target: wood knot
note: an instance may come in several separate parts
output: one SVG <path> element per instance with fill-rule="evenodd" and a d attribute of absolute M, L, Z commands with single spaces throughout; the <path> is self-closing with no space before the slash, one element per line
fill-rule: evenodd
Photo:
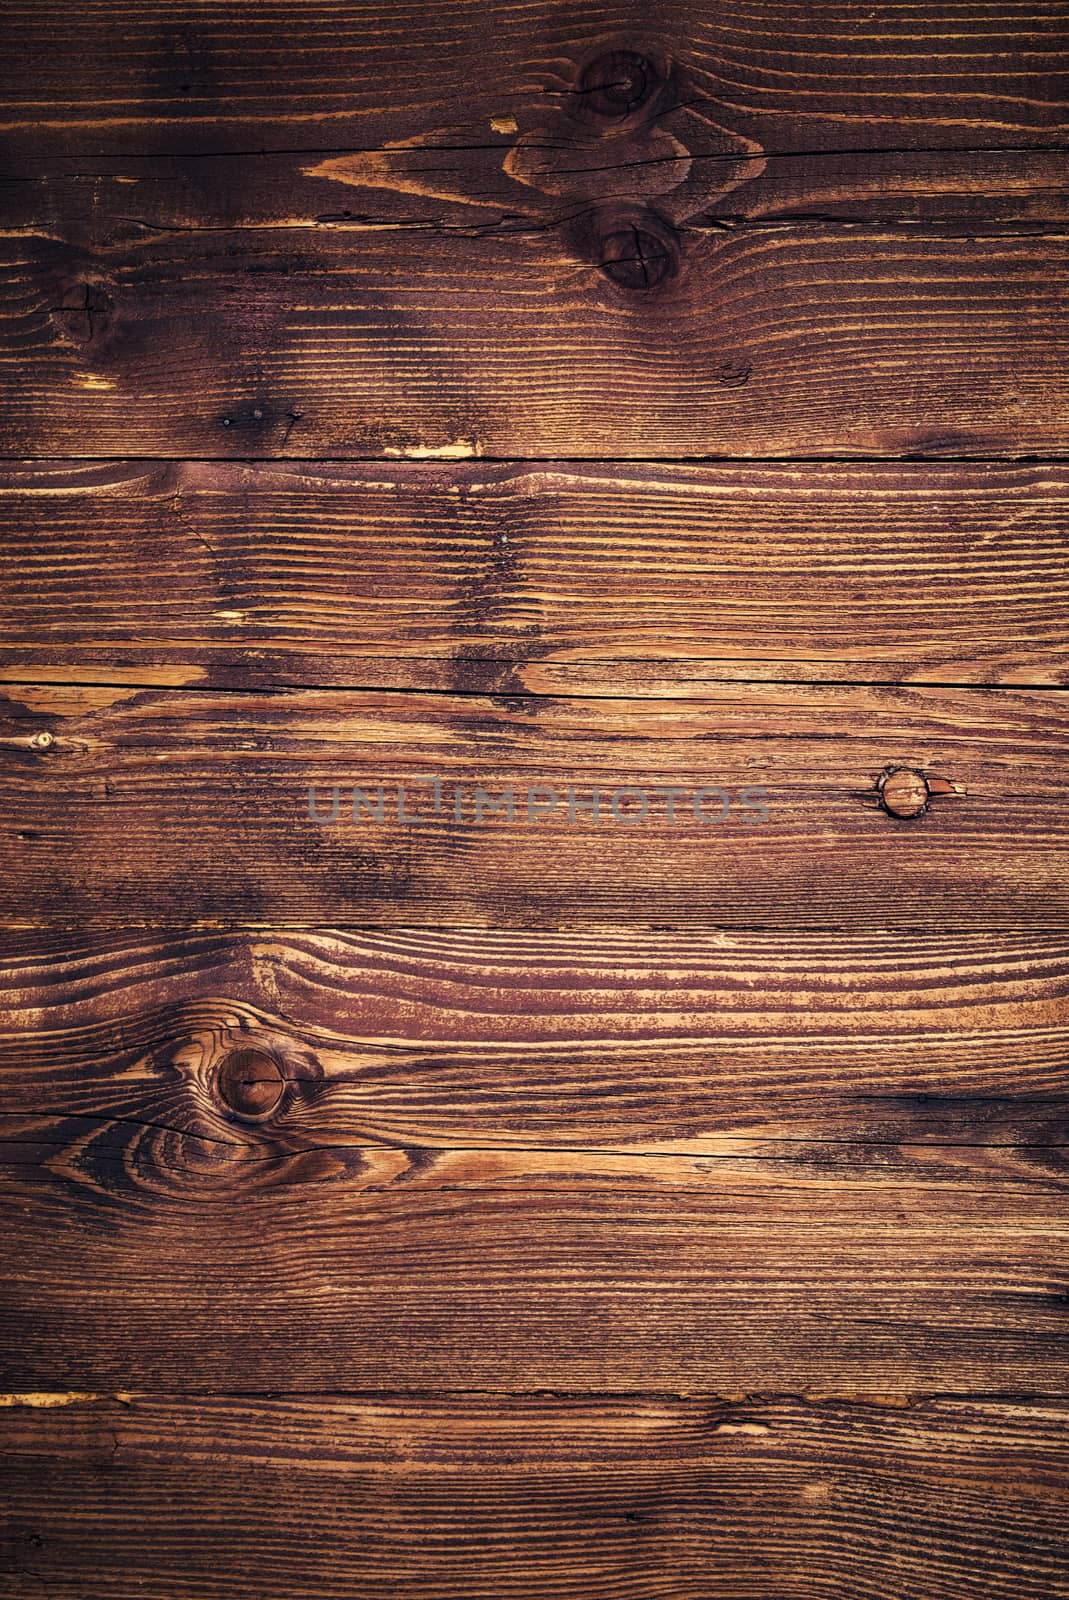
<path fill-rule="evenodd" d="M 644 55 L 628 50 L 614 50 L 596 58 L 583 69 L 578 84 L 579 109 L 587 116 L 618 121 L 627 119 L 639 111 L 647 109 L 657 100 L 664 83 L 664 76 L 654 62 Z"/>
<path fill-rule="evenodd" d="M 70 339 L 80 344 L 88 344 L 105 331 L 111 320 L 114 304 L 112 297 L 98 285 L 84 282 L 66 293 L 61 304 L 52 308 L 53 315 Z"/>
<path fill-rule="evenodd" d="M 217 1067 L 215 1078 L 218 1095 L 232 1114 L 246 1121 L 261 1121 L 274 1114 L 282 1099 L 285 1088 L 285 1080 L 281 1066 L 273 1055 L 262 1049 L 242 1047 L 225 1055 Z"/>
<path fill-rule="evenodd" d="M 923 774 L 911 769 L 901 768 L 890 773 L 883 782 L 880 792 L 884 809 L 891 815 L 902 818 L 916 817 L 926 810 L 929 796 L 928 786 Z"/>
<path fill-rule="evenodd" d="M 649 207 L 639 207 L 625 212 L 616 207 L 603 210 L 594 217 L 596 259 L 600 268 L 610 280 L 621 287 L 634 292 L 650 291 L 663 284 L 677 273 L 679 266 L 679 250 L 677 233 Z"/>
<path fill-rule="evenodd" d="M 932 797 L 938 795 L 963 795 L 966 791 L 964 786 L 946 778 L 904 767 L 887 769 L 876 782 L 884 810 L 890 815 L 900 818 L 911 818 L 921 815 L 927 810 Z"/>

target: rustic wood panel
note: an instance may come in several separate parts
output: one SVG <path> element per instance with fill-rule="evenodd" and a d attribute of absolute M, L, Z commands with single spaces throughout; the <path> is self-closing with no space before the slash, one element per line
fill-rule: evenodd
<path fill-rule="evenodd" d="M 460 924 L 562 927 L 610 924 L 850 927 L 1066 927 L 1069 829 L 1064 797 L 1067 704 L 1060 692 L 712 685 L 704 698 L 682 701 L 293 690 L 266 694 L 12 686 L 0 730 L 6 835 L 0 913 L 7 922 L 120 926 L 147 922 Z M 918 770 L 945 788 L 919 817 L 888 816 L 877 785 L 883 773 L 898 767 Z M 352 817 L 352 785 L 369 794 L 382 814 Z M 495 804 L 512 789 L 513 818 L 477 800 L 477 787 Z M 441 779 L 440 812 L 434 813 L 433 777 Z M 404 818 L 396 790 L 407 786 Z"/>
<path fill-rule="evenodd" d="M 415 230 L 399 263 L 397 230 L 274 229 L 149 232 L 141 242 L 103 251 L 20 230 L 4 241 L 3 325 L 19 356 L 3 370 L 4 417 L 0 449 L 12 456 L 308 457 L 671 457 L 833 455 L 1020 455 L 1069 450 L 1068 237 L 958 237 L 931 229 L 820 224 L 679 232 L 650 207 L 612 201 L 608 211 L 583 204 L 572 229 L 492 236 Z"/>
<path fill-rule="evenodd" d="M 1069 1595 L 1064 1529 L 1069 957 L 1065 800 L 1066 468 L 1069 423 L 1066 303 L 1069 35 L 1051 7 L 739 4 L 388 4 L 35 9 L 17 0 L 1 84 L 2 420 L 0 523 L 6 585 L 0 598 L 0 921 L 11 931 L 0 979 L 0 1421 L 4 1591 L 69 1599 L 288 1600 L 362 1592 L 411 1600 L 960 1600 Z M 381 821 L 313 822 L 307 789 L 389 787 Z M 473 816 L 475 786 L 519 791 L 519 816 Z M 642 823 L 610 794 L 673 785 Z M 566 786 L 603 792 L 601 821 L 567 815 Z M 733 816 L 701 821 L 692 794 L 729 791 Z M 446 815 L 426 818 L 428 772 L 444 780 Z M 528 820 L 528 788 L 562 797 Z M 396 816 L 399 780 L 423 825 Z"/>
<path fill-rule="evenodd" d="M 458 465 L 153 463 L 10 465 L 0 476 L 0 678 L 237 686 L 288 684 L 676 696 L 702 694 L 710 681 L 732 678 L 1062 684 L 1069 680 L 1069 471 L 1060 466 L 769 464 L 717 468 Z"/>
<path fill-rule="evenodd" d="M 678 108 L 712 151 L 744 144 L 770 150 L 1055 144 L 1067 138 L 1064 85 L 1069 52 L 1057 7 L 977 0 L 925 9 L 886 0 L 876 6 L 846 0 L 815 12 L 800 0 L 781 0 L 758 10 L 729 0 L 713 9 L 697 0 L 575 5 L 562 0 L 533 9 L 516 1 L 453 0 L 432 10 L 415 0 L 247 7 L 154 0 L 135 8 L 91 3 L 42 10 L 24 1 L 10 7 L 2 114 L 5 135 L 15 153 L 45 147 L 74 152 L 255 150 L 424 140 L 445 144 L 493 139 L 492 121 L 516 120 L 523 132 L 553 139 L 598 124 L 599 98 L 588 85 L 605 83 L 604 73 L 583 79 L 583 71 L 614 50 L 642 51 L 655 67 L 629 119 L 640 121 Z M 618 132 L 620 111 L 607 125 Z"/>
<path fill-rule="evenodd" d="M 10 1525 L 5 1556 L 10 1595 L 78 1600 L 91 1591 L 120 1600 L 144 1593 L 285 1600 L 375 1592 L 397 1600 L 483 1596 L 527 1600 L 605 1594 L 625 1600 L 766 1600 L 770 1594 L 807 1600 L 964 1600 L 978 1592 L 995 1600 L 1044 1600 L 1069 1594 L 1062 1506 L 1066 1489 L 1066 1409 L 1062 1405 L 975 1400 L 917 1402 L 906 1407 L 751 1399 L 400 1397 L 171 1400 L 138 1395 L 119 1399 L 40 1396 L 0 1411 Z"/>
<path fill-rule="evenodd" d="M 97 935 L 76 941 L 39 934 L 10 935 L 0 982 L 1 1136 L 36 1117 L 53 1120 L 61 1143 L 83 1132 L 87 1148 L 107 1161 L 120 1123 L 152 1153 L 152 1128 L 167 1134 L 165 1158 L 185 1165 L 220 1140 L 247 1173 L 317 1148 L 391 1144 L 440 1151 L 467 1145 L 539 1154 L 575 1149 L 661 1156 L 747 1156 L 868 1168 L 974 1180 L 987 1165 L 1000 1183 L 1048 1177 L 1069 1139 L 1069 943 L 1052 935 L 949 934 L 939 929 L 870 935 L 755 933 L 562 935 L 401 929 L 391 933 L 338 931 Z M 275 1056 L 290 1087 L 267 1123 L 236 1122 L 216 1096 L 216 1070 L 231 1050 L 252 1045 Z M 676 1165 L 667 1159 L 641 1170 L 675 1181 Z M 636 1168 L 607 1161 L 598 1171 L 623 1178 Z"/>

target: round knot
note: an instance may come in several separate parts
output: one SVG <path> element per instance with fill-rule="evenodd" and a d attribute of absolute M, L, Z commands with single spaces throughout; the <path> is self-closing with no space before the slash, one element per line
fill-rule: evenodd
<path fill-rule="evenodd" d="M 656 97 L 661 85 L 661 77 L 655 66 L 644 56 L 630 50 L 616 50 L 596 58 L 582 72 L 579 82 L 580 108 L 587 113 L 602 118 L 625 119 L 647 105 Z"/>
<path fill-rule="evenodd" d="M 880 791 L 883 806 L 888 813 L 898 818 L 910 818 L 920 815 L 927 808 L 930 792 L 925 776 L 914 769 L 900 768 L 889 773 L 882 783 Z"/>
<path fill-rule="evenodd" d="M 276 1110 L 284 1093 L 285 1081 L 281 1067 L 274 1056 L 261 1049 L 241 1048 L 231 1052 L 221 1060 L 216 1071 L 216 1085 L 219 1096 L 233 1114 L 245 1120 L 264 1120 Z"/>
<path fill-rule="evenodd" d="M 629 290 L 644 291 L 655 288 L 675 272 L 676 262 L 672 246 L 643 222 L 630 222 L 603 234 L 601 238 L 599 266 L 611 281 Z"/>

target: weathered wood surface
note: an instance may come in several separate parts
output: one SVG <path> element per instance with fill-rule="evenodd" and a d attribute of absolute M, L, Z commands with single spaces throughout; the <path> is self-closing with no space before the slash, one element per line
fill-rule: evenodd
<path fill-rule="evenodd" d="M 1055 935 L 950 934 L 940 929 L 870 935 L 725 933 L 566 935 L 400 929 L 394 932 L 307 931 L 70 936 L 8 935 L 8 963 L 0 973 L 1 1137 L 21 1118 L 48 1117 L 66 1140 L 81 1132 L 99 1155 L 124 1121 L 150 1157 L 155 1127 L 177 1155 L 186 1142 L 199 1160 L 212 1141 L 225 1141 L 233 1157 L 277 1162 L 319 1146 L 399 1145 L 442 1150 L 470 1145 L 528 1153 L 573 1149 L 679 1157 L 755 1155 L 786 1162 L 819 1157 L 840 1175 L 866 1146 L 868 1166 L 975 1177 L 987 1163 L 998 1180 L 1048 1178 L 1069 1138 L 1069 942 Z M 264 1124 L 236 1123 L 217 1100 L 215 1074 L 219 1061 L 244 1042 L 276 1056 L 291 1086 Z"/>
<path fill-rule="evenodd" d="M 0 678 L 244 687 L 282 684 L 673 696 L 702 694 L 708 682 L 730 678 L 1058 684 L 1069 682 L 1069 470 L 1059 466 L 985 464 L 680 466 L 288 463 L 56 463 L 8 466 L 0 476 Z"/>
<path fill-rule="evenodd" d="M 991 1400 L 939 1400 L 903 1406 L 731 1397 L 508 1400 L 496 1397 L 317 1397 L 304 1400 L 54 1396 L 0 1408 L 4 1490 L 11 1517 L 5 1558 L 8 1592 L 19 1600 L 82 1600 L 87 1592 L 127 1600 L 144 1593 L 244 1595 L 255 1571 L 257 1600 L 309 1600 L 367 1592 L 403 1599 L 568 1600 L 597 1593 L 629 1600 L 766 1600 L 770 1593 L 808 1600 L 963 1600 L 977 1592 L 994 1600 L 1045 1600 L 1069 1594 L 1064 1531 L 1067 1419 L 1065 1405 Z"/>
<path fill-rule="evenodd" d="M 6 455 L 269 457 L 496 456 L 1013 455 L 1065 451 L 1065 150 L 1029 149 L 931 149 L 790 139 L 780 148 L 711 125 L 706 98 L 653 85 L 645 114 L 599 115 L 586 96 L 537 86 L 532 113 L 494 115 L 478 139 L 422 122 L 392 99 L 393 136 L 380 146 L 309 146 L 264 153 L 147 155 L 115 159 L 92 147 L 79 157 L 33 152 L 4 186 L 7 323 L 21 353 L 0 443 Z"/>
<path fill-rule="evenodd" d="M 810 17 L 709 19 L 683 6 L 645 22 L 630 47 L 645 51 L 645 101 L 626 116 L 600 109 L 583 76 L 634 18 L 539 18 L 537 41 L 523 9 L 500 8 L 487 46 L 484 8 L 467 5 L 419 26 L 399 15 L 287 19 L 318 44 L 242 59 L 263 18 L 138 19 L 120 44 L 109 30 L 107 106 L 64 100 L 5 186 L 8 323 L 21 357 L 0 443 L 7 455 L 484 456 L 1012 455 L 1065 451 L 1065 152 L 1058 147 L 1057 59 L 1034 47 L 1020 70 L 1018 20 L 983 13 L 938 26 L 845 11 L 806 67 Z M 14 57 L 30 64 L 37 94 L 63 59 L 63 22 L 16 18 Z M 329 98 L 310 143 L 285 121 L 297 61 Z M 176 62 L 184 98 L 154 125 L 162 80 L 144 71 L 155 49 Z M 90 94 L 97 66 L 79 14 L 77 85 Z M 729 58 L 739 82 L 769 99 L 753 117 L 719 73 Z M 144 121 L 121 111 L 125 49 L 137 80 Z M 221 57 L 203 108 L 193 62 L 202 48 Z M 252 122 L 236 145 L 219 108 L 244 103 Z M 277 140 L 261 124 L 250 69 L 269 93 Z M 480 73 L 474 96 L 463 31 L 478 29 Z M 344 92 L 321 85 L 327 36 L 331 71 L 345 71 Z M 19 148 L 18 66 L 14 67 L 9 133 Z M 938 60 L 938 92 L 915 76 L 922 58 Z M 961 64 L 960 93 L 949 90 L 948 60 Z M 427 60 L 428 33 L 452 41 Z M 357 144 L 339 145 L 339 114 Z M 463 127 L 441 125 L 463 103 Z M 690 39 L 681 60 L 666 39 Z"/>
<path fill-rule="evenodd" d="M 573 228 L 492 236 L 450 232 L 292 228 L 155 231 L 106 251 L 19 229 L 4 241 L 7 283 L 1 318 L 19 361 L 3 371 L 1 449 L 7 456 L 309 457 L 664 457 L 837 455 L 1015 456 L 1069 451 L 1069 236 L 963 237 L 932 229 L 811 222 L 781 227 L 677 231 L 652 209 L 614 201 L 607 212 L 581 205 Z"/>
<path fill-rule="evenodd" d="M 758 11 L 729 1 L 713 10 L 696 0 L 651 5 L 645 0 L 577 7 L 562 0 L 532 10 L 524 4 L 453 0 L 430 11 L 417 0 L 249 8 L 210 4 L 194 8 L 157 0 L 132 10 L 98 3 L 46 11 L 24 0 L 9 7 L 5 82 L 0 114 L 13 151 L 203 151 L 380 145 L 419 136 L 444 145 L 492 140 L 491 120 L 515 118 L 522 128 L 560 137 L 589 128 L 599 99 L 583 88 L 583 70 L 615 50 L 641 51 L 659 68 L 632 113 L 632 121 L 676 107 L 712 151 L 745 145 L 771 150 L 909 147 L 958 148 L 1058 144 L 1068 133 L 1064 88 L 1069 51 L 1056 7 L 975 0 L 943 9 L 844 3 L 814 11 L 800 0 L 783 0 Z"/>
<path fill-rule="evenodd" d="M 1069 830 L 1065 814 L 1066 468 L 1069 428 L 1066 302 L 1069 38 L 1054 8 L 697 4 L 306 5 L 43 11 L 19 2 L 10 16 L 0 100 L 3 303 L 0 649 L 0 917 L 11 947 L 0 975 L 0 1437 L 8 1514 L 0 1565 L 16 1597 L 301 1600 L 362 1592 L 411 1600 L 972 1600 L 1069 1595 L 1064 1532 Z M 398 824 L 394 786 L 433 774 L 466 790 L 461 820 Z M 391 795 L 382 821 L 314 823 L 306 794 L 383 783 Z M 900 765 L 936 786 L 923 815 L 893 818 L 879 780 Z M 614 789 L 683 786 L 639 827 L 610 814 Z M 513 785 L 521 816 L 474 819 L 473 789 Z M 706 786 L 730 791 L 735 815 L 701 823 L 689 803 Z M 602 822 L 567 817 L 566 788 L 602 790 Z M 525 820 L 528 787 L 560 793 L 555 812 Z M 907 773 L 893 804 L 915 809 L 928 791 Z M 767 790 L 767 824 L 740 799 Z"/>
<path fill-rule="evenodd" d="M 5 841 L 0 914 L 8 923 L 75 926 L 194 922 L 572 926 L 631 925 L 821 927 L 1062 927 L 1069 923 L 1069 818 L 1065 807 L 1066 701 L 1059 691 L 895 689 L 784 685 L 711 685 L 702 699 L 674 700 L 317 691 L 243 692 L 11 686 L 0 725 Z M 926 814 L 905 819 L 885 813 L 877 783 L 894 767 L 913 768 L 957 792 L 934 793 Z M 353 787 L 372 799 L 353 819 Z"/>

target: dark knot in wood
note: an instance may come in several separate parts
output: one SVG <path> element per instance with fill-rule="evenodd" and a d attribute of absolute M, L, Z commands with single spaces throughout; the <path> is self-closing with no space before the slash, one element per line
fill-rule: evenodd
<path fill-rule="evenodd" d="M 616 50 L 600 56 L 588 64 L 581 74 L 578 87 L 579 109 L 592 117 L 622 120 L 651 105 L 658 95 L 663 83 L 662 76 L 655 65 L 645 56 L 629 50 Z"/>
<path fill-rule="evenodd" d="M 62 303 L 52 308 L 53 314 L 67 335 L 77 343 L 86 344 L 91 342 L 107 329 L 114 309 L 114 302 L 111 296 L 97 285 L 86 283 L 76 287 L 65 295 Z"/>
<path fill-rule="evenodd" d="M 678 265 L 677 249 L 668 233 L 659 229 L 651 216 L 611 224 L 599 234 L 599 264 L 603 272 L 615 283 L 627 289 L 641 292 L 655 288 L 674 275 Z"/>
<path fill-rule="evenodd" d="M 285 1087 L 285 1079 L 281 1068 L 274 1056 L 261 1049 L 241 1048 L 232 1051 L 221 1060 L 216 1071 L 216 1085 L 218 1094 L 231 1113 L 245 1120 L 260 1121 L 270 1116 L 277 1108 L 282 1099 Z"/>

